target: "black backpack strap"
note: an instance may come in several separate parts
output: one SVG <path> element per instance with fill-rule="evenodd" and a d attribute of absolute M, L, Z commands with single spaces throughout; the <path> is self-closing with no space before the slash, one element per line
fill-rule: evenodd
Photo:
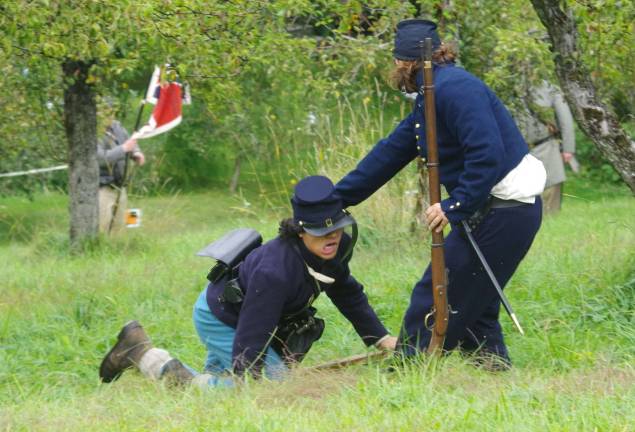
<path fill-rule="evenodd" d="M 358 227 L 357 223 L 350 213 L 346 210 L 343 211 L 355 221 L 352 225 L 352 232 L 351 241 L 347 249 L 340 260 L 341 263 L 345 263 L 347 259 L 351 256 L 354 248 L 358 239 Z"/>

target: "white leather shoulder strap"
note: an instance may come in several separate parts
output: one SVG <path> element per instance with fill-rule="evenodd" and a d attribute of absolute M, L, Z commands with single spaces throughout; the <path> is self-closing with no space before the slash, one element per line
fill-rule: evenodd
<path fill-rule="evenodd" d="M 329 284 L 333 284 L 335 281 L 335 279 L 325 275 L 318 272 L 313 269 L 307 264 L 307 268 L 310 275 L 318 281 L 324 283 Z"/>

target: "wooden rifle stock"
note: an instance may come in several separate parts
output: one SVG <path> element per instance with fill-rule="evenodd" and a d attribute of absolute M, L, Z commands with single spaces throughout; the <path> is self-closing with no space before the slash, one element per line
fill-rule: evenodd
<path fill-rule="evenodd" d="M 431 329 L 432 335 L 427 350 L 429 354 L 440 354 L 444 343 L 448 324 L 449 312 L 447 296 L 447 275 L 444 257 L 444 233 L 432 231 L 431 258 L 433 302 L 433 308 L 429 315 L 425 317 L 426 326 L 430 314 L 435 318 Z M 422 45 L 423 91 L 425 106 L 425 119 L 427 152 L 428 160 L 427 164 L 429 183 L 430 206 L 441 202 L 437 140 L 436 133 L 436 118 L 432 60 L 432 40 L 428 37 Z"/>

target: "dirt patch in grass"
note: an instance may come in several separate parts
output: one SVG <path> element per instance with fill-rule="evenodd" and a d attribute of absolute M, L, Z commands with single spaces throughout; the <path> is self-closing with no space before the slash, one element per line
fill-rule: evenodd
<path fill-rule="evenodd" d="M 600 396 L 614 395 L 619 392 L 626 390 L 635 388 L 635 371 L 631 368 L 622 368 L 616 367 L 607 363 L 597 363 L 594 369 L 577 370 L 562 376 L 556 377 L 552 377 L 546 384 L 546 388 L 550 388 L 559 393 L 574 394 L 585 393 Z"/>
<path fill-rule="evenodd" d="M 282 406 L 288 406 L 303 399 L 310 399 L 316 401 L 324 399 L 342 391 L 346 388 L 350 388 L 356 385 L 359 379 L 359 374 L 355 373 L 354 369 L 327 371 L 319 371 L 308 369 L 295 369 L 286 380 L 278 385 L 269 383 L 259 391 L 256 400 L 258 405 L 263 407 Z"/>

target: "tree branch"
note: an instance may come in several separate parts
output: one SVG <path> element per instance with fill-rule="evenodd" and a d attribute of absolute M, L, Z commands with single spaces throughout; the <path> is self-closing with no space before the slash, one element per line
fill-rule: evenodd
<path fill-rule="evenodd" d="M 12 43 L 12 47 L 21 51 L 24 53 L 31 55 L 37 55 L 52 59 L 59 61 L 62 61 L 63 59 L 62 57 L 58 57 L 49 55 L 50 54 L 46 54 L 41 50 L 36 50 L 30 49 L 13 44 Z"/>

